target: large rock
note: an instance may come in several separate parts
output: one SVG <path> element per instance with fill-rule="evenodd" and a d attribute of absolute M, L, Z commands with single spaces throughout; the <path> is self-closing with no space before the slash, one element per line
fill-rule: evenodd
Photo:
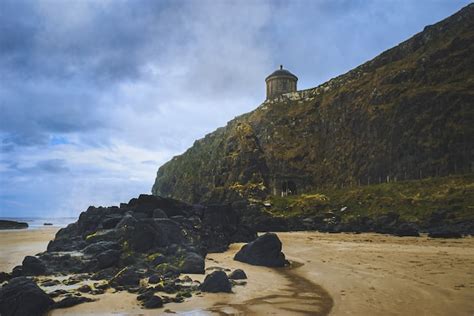
<path fill-rule="evenodd" d="M 19 277 L 13 279 L 7 284 L 0 289 L 0 315 L 5 316 L 30 316 L 43 315 L 55 302 L 40 288 L 31 280 L 25 277 Z"/>
<path fill-rule="evenodd" d="M 281 252 L 282 244 L 277 235 L 273 233 L 267 233 L 257 238 L 255 241 L 245 244 L 234 257 L 235 260 L 259 266 L 278 267 L 282 267 L 288 264 L 284 254 Z"/>
<path fill-rule="evenodd" d="M 136 271 L 131 267 L 126 267 L 116 274 L 114 277 L 110 282 L 113 286 L 138 286 L 140 281 L 140 277 Z"/>
<path fill-rule="evenodd" d="M 206 276 L 204 281 L 199 287 L 201 291 L 206 292 L 210 292 L 214 293 L 221 292 L 226 292 L 228 293 L 232 291 L 232 285 L 229 280 L 225 272 L 223 271 L 215 271 L 210 274 Z"/>
<path fill-rule="evenodd" d="M 148 309 L 157 308 L 159 308 L 163 306 L 163 301 L 160 296 L 153 295 L 144 302 L 144 307 Z"/>
<path fill-rule="evenodd" d="M 22 274 L 25 275 L 38 275 L 45 274 L 46 270 L 46 267 L 44 263 L 39 259 L 33 256 L 26 256 L 23 261 L 22 264 Z"/>
<path fill-rule="evenodd" d="M 202 274 L 204 273 L 205 265 L 205 261 L 203 257 L 195 253 L 191 252 L 186 254 L 183 260 L 183 262 L 180 268 L 181 273 Z"/>
<path fill-rule="evenodd" d="M 28 224 L 24 222 L 20 222 L 7 220 L 0 220 L 0 230 L 5 229 L 23 229 L 28 228 Z"/>

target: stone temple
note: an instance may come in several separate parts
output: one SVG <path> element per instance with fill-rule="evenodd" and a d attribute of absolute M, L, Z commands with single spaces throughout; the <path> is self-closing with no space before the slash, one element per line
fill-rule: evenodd
<path fill-rule="evenodd" d="M 280 64 L 280 69 L 276 70 L 265 79 L 266 83 L 266 98 L 267 100 L 275 98 L 280 95 L 283 94 L 297 91 L 297 82 L 298 78 L 293 74 L 287 70 L 282 68 L 284 67 Z"/>

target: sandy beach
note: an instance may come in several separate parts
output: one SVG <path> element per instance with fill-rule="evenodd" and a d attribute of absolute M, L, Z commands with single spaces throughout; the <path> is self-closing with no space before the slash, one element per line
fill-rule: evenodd
<path fill-rule="evenodd" d="M 240 244 L 233 244 L 227 252 L 207 255 L 206 267 L 243 268 L 248 276 L 247 285 L 235 286 L 233 294 L 199 294 L 180 304 L 167 304 L 163 309 L 155 310 L 140 309 L 135 295 L 124 292 L 99 295 L 97 301 L 51 312 L 50 315 L 82 315 L 86 314 L 113 315 L 149 315 L 177 313 L 183 315 L 327 315 L 429 315 L 473 315 L 474 308 L 474 238 L 466 238 L 453 240 L 386 236 L 374 234 L 328 234 L 312 232 L 278 233 L 283 243 L 283 251 L 294 264 L 291 268 L 275 269 L 253 266 L 232 260 L 234 253 L 240 248 Z M 48 240 L 52 238 L 57 229 L 52 227 L 34 230 L 0 232 L 1 255 L 0 260 L 0 270 L 8 271 L 22 260 L 24 255 L 45 251 Z M 191 275 L 192 279 L 203 280 L 203 275 Z"/>

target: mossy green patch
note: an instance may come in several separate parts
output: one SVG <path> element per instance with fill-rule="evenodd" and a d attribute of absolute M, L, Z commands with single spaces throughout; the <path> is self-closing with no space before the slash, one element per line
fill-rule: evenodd
<path fill-rule="evenodd" d="M 465 220 L 474 218 L 474 174 L 433 178 L 388 183 L 340 189 L 325 189 L 310 195 L 306 194 L 283 197 L 273 197 L 269 200 L 272 206 L 266 210 L 275 215 L 288 217 L 300 215 L 308 216 L 320 215 L 332 210 L 344 210 L 341 213 L 343 220 L 363 215 L 376 216 L 390 211 L 399 213 L 402 218 L 409 221 L 420 221 L 429 217 L 434 210 L 449 210 L 453 217 Z"/>

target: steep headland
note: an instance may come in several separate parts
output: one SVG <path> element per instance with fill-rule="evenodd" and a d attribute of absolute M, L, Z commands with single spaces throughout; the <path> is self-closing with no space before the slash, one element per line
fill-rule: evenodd
<path fill-rule="evenodd" d="M 278 196 L 320 192 L 368 187 L 385 183 L 391 184 L 432 178 L 449 179 L 453 174 L 464 178 L 464 183 L 472 184 L 472 162 L 474 131 L 474 4 L 470 4 L 457 13 L 440 22 L 430 26 L 406 41 L 358 67 L 315 88 L 286 94 L 263 103 L 255 110 L 234 119 L 225 126 L 197 141 L 183 154 L 174 158 L 159 168 L 152 192 L 156 195 L 171 197 L 189 202 L 216 203 L 236 201 L 243 198 L 252 201 L 276 200 Z M 375 188 L 372 192 L 372 199 L 378 199 Z M 397 203 L 392 203 L 393 210 L 397 211 Z M 472 194 L 472 188 L 461 189 Z"/>

